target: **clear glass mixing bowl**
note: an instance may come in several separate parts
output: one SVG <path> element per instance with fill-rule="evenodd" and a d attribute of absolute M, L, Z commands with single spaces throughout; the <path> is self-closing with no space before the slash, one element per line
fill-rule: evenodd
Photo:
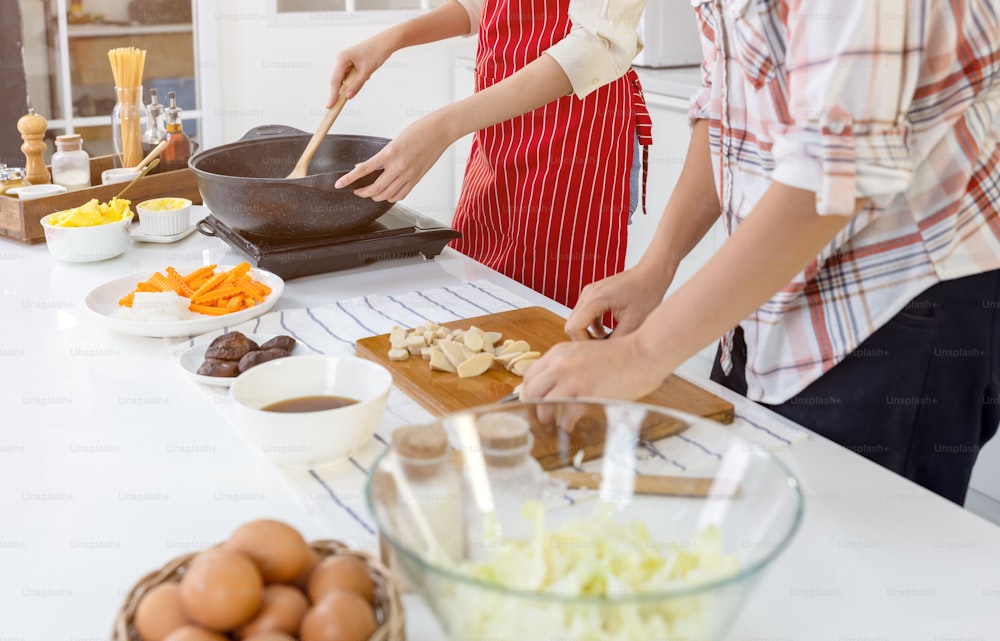
<path fill-rule="evenodd" d="M 446 455 L 417 462 L 395 442 L 374 464 L 366 491 L 368 503 L 391 557 L 390 564 L 425 599 L 452 640 L 716 641 L 725 634 L 765 569 L 775 561 L 793 538 L 803 515 L 803 495 L 793 474 L 769 453 L 714 422 L 664 408 L 631 403 L 594 400 L 523 402 L 479 407 L 455 413 L 421 429 L 445 430 L 450 447 Z M 545 486 L 526 488 L 523 474 L 515 475 L 478 439 L 480 426 L 499 421 L 529 426 L 533 437 L 532 454 L 563 478 L 545 477 Z M 597 488 L 576 489 L 583 471 Z M 645 438 L 679 430 L 676 434 L 656 441 Z"/>

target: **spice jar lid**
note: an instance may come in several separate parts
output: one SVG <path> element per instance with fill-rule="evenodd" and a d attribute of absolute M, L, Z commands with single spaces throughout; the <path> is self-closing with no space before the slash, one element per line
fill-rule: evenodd
<path fill-rule="evenodd" d="M 54 141 L 58 144 L 60 143 L 65 144 L 82 144 L 82 136 L 79 134 L 64 134 L 62 135 L 58 135 Z"/>
<path fill-rule="evenodd" d="M 400 456 L 413 459 L 434 459 L 442 457 L 446 454 L 448 447 L 447 433 L 440 425 L 416 425 L 399 428 L 393 434 L 392 439 Z"/>
<path fill-rule="evenodd" d="M 529 442 L 530 434 L 530 423 L 522 416 L 504 412 L 492 412 L 481 415 L 477 420 L 477 428 L 481 444 L 485 448 L 496 450 L 508 450 L 523 447 Z"/>

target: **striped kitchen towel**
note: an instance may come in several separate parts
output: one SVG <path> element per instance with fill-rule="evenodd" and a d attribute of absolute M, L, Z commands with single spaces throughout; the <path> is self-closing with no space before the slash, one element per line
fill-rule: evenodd
<path fill-rule="evenodd" d="M 168 341 L 168 350 L 174 358 L 193 345 L 209 342 L 225 331 L 265 334 L 286 334 L 292 336 L 310 353 L 353 355 L 355 341 L 369 336 L 387 333 L 395 326 L 412 327 L 427 321 L 439 323 L 531 306 L 529 301 L 489 281 L 474 281 L 461 285 L 417 291 L 391 296 L 369 295 L 309 308 L 279 310 L 230 328 L 190 339 Z M 331 536 L 355 547 L 374 550 L 376 527 L 365 505 L 364 488 L 368 469 L 390 441 L 392 432 L 402 425 L 431 422 L 434 416 L 397 389 L 393 387 L 380 428 L 369 442 L 344 463 L 308 471 L 282 470 L 290 490 L 306 512 L 321 521 Z M 681 474 L 696 471 L 699 466 L 718 459 L 720 447 L 718 435 L 697 425 L 676 436 L 654 443 L 646 443 L 637 464 L 639 473 Z M 785 448 L 808 437 L 803 429 L 744 401 L 731 428 L 755 444 L 770 450 Z M 224 395 L 227 389 L 194 383 L 207 394 Z M 589 490 L 569 492 L 566 501 L 580 500 Z M 580 468 L 593 472 L 595 463 L 587 462 Z M 225 403 L 213 403 L 223 412 Z M 710 390 L 720 395 L 725 394 L 714 387 Z"/>

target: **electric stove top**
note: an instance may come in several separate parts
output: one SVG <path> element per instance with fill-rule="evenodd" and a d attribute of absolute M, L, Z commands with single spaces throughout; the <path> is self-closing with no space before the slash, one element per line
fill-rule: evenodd
<path fill-rule="evenodd" d="M 220 238 L 254 265 L 278 275 L 286 280 L 309 275 L 358 267 L 377 261 L 407 257 L 420 254 L 429 259 L 435 258 L 451 240 L 461 237 L 459 232 L 400 205 L 396 205 L 372 224 L 364 228 L 345 232 L 335 236 L 294 239 L 267 238 L 232 229 L 211 215 L 199 222 L 197 228 L 202 234 Z"/>

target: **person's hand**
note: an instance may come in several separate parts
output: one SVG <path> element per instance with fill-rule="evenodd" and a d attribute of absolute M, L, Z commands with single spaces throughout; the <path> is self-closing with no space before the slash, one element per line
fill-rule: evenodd
<path fill-rule="evenodd" d="M 453 140 L 442 134 L 442 127 L 436 123 L 435 113 L 411 124 L 374 156 L 356 165 L 354 169 L 338 180 L 335 186 L 340 189 L 379 169 L 384 171 L 371 185 L 354 190 L 353 194 L 379 201 L 396 202 L 403 199 L 434 164 Z"/>
<path fill-rule="evenodd" d="M 381 33 L 340 52 L 337 56 L 331 78 L 330 85 L 330 94 L 326 107 L 331 108 L 338 98 L 341 87 L 350 69 L 354 67 L 358 72 L 350 84 L 344 88 L 348 99 L 353 98 L 360 90 L 375 71 L 385 63 L 393 51 L 387 40 Z"/>
<path fill-rule="evenodd" d="M 666 361 L 654 350 L 641 350 L 637 333 L 615 339 L 565 342 L 554 345 L 526 371 L 520 394 L 522 399 L 595 397 L 636 400 L 654 391 L 673 370 L 676 365 Z"/>
<path fill-rule="evenodd" d="M 601 318 L 610 311 L 616 321 L 615 338 L 630 333 L 637 329 L 653 309 L 661 302 L 674 274 L 641 262 L 637 266 L 584 287 L 575 307 L 568 317 L 564 328 L 568 336 L 575 341 L 606 337 L 606 333 Z"/>

